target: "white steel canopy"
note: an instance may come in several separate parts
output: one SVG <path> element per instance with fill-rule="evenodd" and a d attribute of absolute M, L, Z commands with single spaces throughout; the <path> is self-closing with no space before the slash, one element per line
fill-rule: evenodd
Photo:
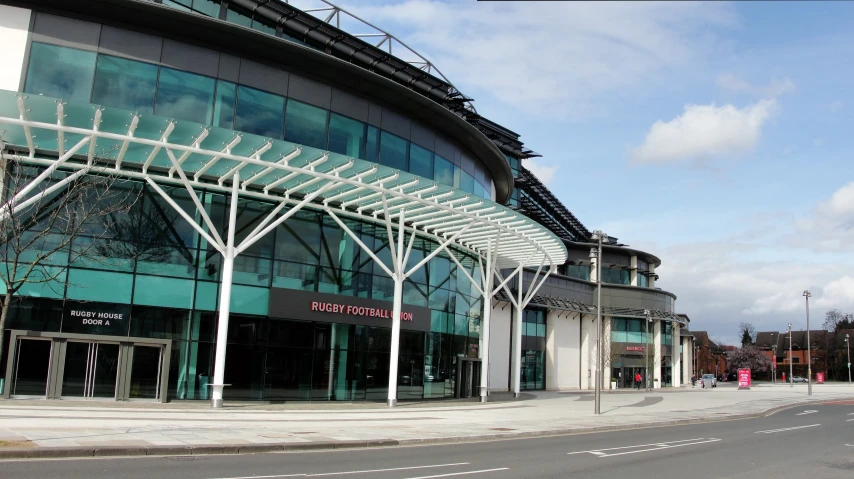
<path fill-rule="evenodd" d="M 213 393 L 214 405 L 221 405 L 233 264 L 233 259 L 304 207 L 325 211 L 395 282 L 389 381 L 389 405 L 396 404 L 397 366 L 403 281 L 435 256 L 445 251 L 459 264 L 449 247 L 465 250 L 478 257 L 480 284 L 475 284 L 485 300 L 482 355 L 488 351 L 489 312 L 492 297 L 508 283 L 499 270 L 512 268 L 517 275 L 525 265 L 539 267 L 523 303 L 521 296 L 517 309 L 523 308 L 557 266 L 566 260 L 566 250 L 561 240 L 542 225 L 499 204 L 424 178 L 377 164 L 287 142 L 200 124 L 86 104 L 67 103 L 56 99 L 0 90 L 0 152 L 10 145 L 20 152 L 15 160 L 48 169 L 0 207 L 0 217 L 31 205 L 39 196 L 27 197 L 34 187 L 58 168 L 76 172 L 39 194 L 50 194 L 85 173 L 108 174 L 145 181 L 213 247 L 223 254 L 223 263 Z M 339 215 L 386 225 L 392 264 L 388 266 L 348 228 Z M 239 196 L 266 201 L 276 206 L 240 244 L 235 244 L 234 227 Z M 224 240 L 199 201 L 198 189 L 231 194 L 228 235 Z M 195 204 L 198 221 L 164 192 L 161 185 L 184 186 Z M 439 246 L 415 265 L 407 264 L 416 235 L 437 241 Z M 488 360 L 483 362 L 481 397 L 485 401 Z"/>
<path fill-rule="evenodd" d="M 67 169 L 103 172 L 165 184 L 182 185 L 181 173 L 186 174 L 188 184 L 198 188 L 227 192 L 239 172 L 241 195 L 278 203 L 296 204 L 306 197 L 341 214 L 374 221 L 401 216 L 405 210 L 406 228 L 434 238 L 449 238 L 458 233 L 455 244 L 480 255 L 485 254 L 488 239 L 500 234 L 504 237 L 496 252 L 496 267 L 537 266 L 542 263 L 562 264 L 566 259 L 566 250 L 560 239 L 540 224 L 499 204 L 424 178 L 381 165 L 287 142 L 186 121 L 181 121 L 88 104 L 66 103 L 56 99 L 0 90 L 0 128 L 3 143 L 25 148 L 24 162 Z"/>

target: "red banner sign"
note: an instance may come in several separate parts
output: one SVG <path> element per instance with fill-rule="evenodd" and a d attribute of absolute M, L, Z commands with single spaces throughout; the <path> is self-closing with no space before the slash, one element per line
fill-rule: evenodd
<path fill-rule="evenodd" d="M 817 375 L 817 383 L 824 383 L 825 378 L 825 374 L 822 372 L 818 372 Z"/>
<path fill-rule="evenodd" d="M 738 369 L 738 374 L 739 388 L 749 388 L 751 384 L 751 378 L 750 369 L 744 368 L 740 368 L 742 369 Z"/>
<path fill-rule="evenodd" d="M 644 351 L 644 347 L 642 346 L 626 346 L 626 351 Z"/>

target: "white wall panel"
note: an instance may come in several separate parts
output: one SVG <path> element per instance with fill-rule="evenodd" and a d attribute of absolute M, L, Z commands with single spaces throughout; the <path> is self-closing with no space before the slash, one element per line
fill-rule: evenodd
<path fill-rule="evenodd" d="M 30 10 L 0 5 L 0 66 L 0 90 L 18 91 L 23 71 L 24 60 L 31 14 Z"/>

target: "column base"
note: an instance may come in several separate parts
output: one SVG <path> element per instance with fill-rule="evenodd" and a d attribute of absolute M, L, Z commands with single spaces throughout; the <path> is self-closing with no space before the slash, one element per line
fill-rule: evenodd
<path fill-rule="evenodd" d="M 480 396 L 480 402 L 484 403 L 488 402 L 487 397 L 488 396 Z"/>
<path fill-rule="evenodd" d="M 397 404 L 397 399 L 388 399 L 388 403 L 387 401 L 388 407 L 395 407 Z"/>
<path fill-rule="evenodd" d="M 514 398 L 518 398 L 522 395 L 521 394 L 520 392 L 514 392 Z"/>
<path fill-rule="evenodd" d="M 219 398 L 221 399 L 211 399 L 211 407 L 214 408 L 222 408 L 223 406 L 223 399 Z"/>

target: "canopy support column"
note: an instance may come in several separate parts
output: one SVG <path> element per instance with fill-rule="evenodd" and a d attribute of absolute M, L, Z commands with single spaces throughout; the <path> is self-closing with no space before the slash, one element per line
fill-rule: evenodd
<path fill-rule="evenodd" d="M 487 244 L 487 252 L 485 273 L 481 275 L 484 286 L 482 291 L 483 305 L 484 310 L 482 320 L 481 336 L 483 343 L 481 350 L 480 402 L 487 402 L 488 390 L 489 354 L 490 327 L 492 304 L 492 294 L 493 276 L 490 272 L 492 271 L 493 254 L 493 243 L 490 239 Z"/>
<path fill-rule="evenodd" d="M 522 301 L 523 299 L 522 293 L 523 283 L 523 270 L 519 268 L 518 273 L 517 300 L 514 304 L 514 313 L 512 347 L 511 349 L 513 368 L 511 372 L 512 384 L 514 395 L 517 399 L 520 395 L 521 373 L 521 357 L 522 329 L 523 311 L 525 306 Z"/>
<path fill-rule="evenodd" d="M 214 378 L 211 407 L 216 408 L 222 408 L 223 404 L 224 371 L 225 367 L 231 292 L 234 260 L 236 255 L 234 243 L 238 201 L 239 173 L 235 171 L 233 181 L 226 246 L 223 256 L 223 266 L 221 284 L 222 288 L 220 298 L 214 369 Z"/>
<path fill-rule="evenodd" d="M 395 407 L 397 403 L 397 385 L 398 371 L 402 302 L 402 292 L 405 276 L 404 239 L 405 235 L 404 222 L 404 211 L 400 212 L 397 238 L 395 246 L 392 235 L 389 239 L 389 247 L 392 251 L 395 264 L 395 273 L 392 278 L 394 282 L 394 290 L 392 316 L 392 328 L 388 387 L 388 407 Z M 386 222 L 390 229 L 391 220 L 387 218 Z M 396 248 L 396 256 L 392 249 Z"/>

